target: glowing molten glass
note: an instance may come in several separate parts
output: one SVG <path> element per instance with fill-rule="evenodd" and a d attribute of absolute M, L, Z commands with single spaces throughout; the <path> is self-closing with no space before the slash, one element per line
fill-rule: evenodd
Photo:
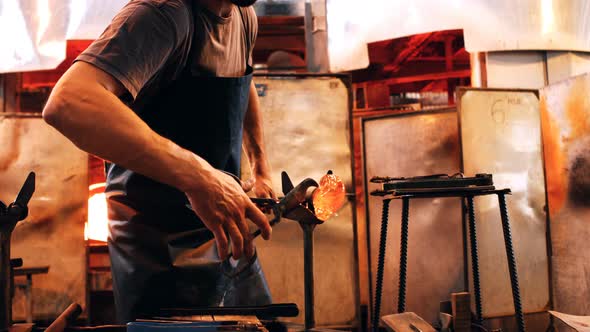
<path fill-rule="evenodd" d="M 345 187 L 341 179 L 330 171 L 320 179 L 319 186 L 314 192 L 312 198 L 317 218 L 321 220 L 326 221 L 343 206 L 346 200 L 346 194 Z"/>
<path fill-rule="evenodd" d="M 104 183 L 92 185 L 90 188 L 90 192 L 99 191 L 91 196 L 88 201 L 88 220 L 85 226 L 85 239 L 89 241 L 89 239 L 106 242 L 108 235 L 108 218 L 106 197 L 104 193 Z"/>

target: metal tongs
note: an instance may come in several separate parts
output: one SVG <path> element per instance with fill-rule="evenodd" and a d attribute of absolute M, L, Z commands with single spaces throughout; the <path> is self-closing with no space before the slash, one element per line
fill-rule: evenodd
<path fill-rule="evenodd" d="M 316 224 L 323 222 L 317 219 L 313 211 L 304 205 L 309 200 L 308 189 L 320 186 L 314 179 L 306 178 L 295 187 L 287 173 L 284 170 L 281 174 L 282 186 L 282 190 L 285 196 L 278 201 L 271 198 L 251 198 L 252 202 L 261 208 L 268 208 L 272 210 L 274 218 L 270 220 L 270 225 L 273 226 L 279 222 L 283 218 L 294 220 L 300 222 L 312 222 Z M 258 230 L 251 234 L 255 237 L 260 235 L 262 231 Z"/>
<path fill-rule="evenodd" d="M 269 222 L 271 227 L 279 223 L 282 218 L 286 218 L 300 222 L 318 224 L 324 222 L 316 218 L 315 213 L 303 204 L 311 201 L 307 191 L 311 188 L 319 188 L 319 184 L 313 179 L 307 178 L 294 187 L 290 178 L 284 170 L 281 174 L 282 184 L 282 190 L 285 196 L 278 200 L 271 198 L 250 198 L 253 203 L 263 210 L 267 209 L 273 211 L 273 217 Z M 228 172 L 223 172 L 236 180 L 240 185 L 243 182 L 235 175 Z M 261 234 L 261 230 L 259 229 L 252 233 L 252 237 L 255 238 Z M 191 204 L 185 204 L 188 209 L 192 210 Z"/>
<path fill-rule="evenodd" d="M 281 174 L 282 190 L 285 196 L 278 201 L 271 198 L 251 198 L 252 202 L 262 209 L 270 209 L 273 213 L 273 217 L 269 222 L 271 226 L 277 225 L 283 217 L 284 218 L 298 222 L 303 231 L 304 263 L 304 280 L 305 322 L 304 328 L 306 332 L 315 327 L 314 302 L 313 252 L 313 231 L 317 225 L 324 223 L 322 220 L 318 219 L 313 211 L 313 205 L 310 193 L 308 193 L 310 188 L 318 188 L 319 184 L 314 180 L 310 178 L 306 178 L 295 187 L 287 173 L 284 170 Z M 262 230 L 258 229 L 252 233 L 252 238 L 259 236 Z M 241 184 L 241 180 L 233 174 L 226 173 L 234 178 L 237 182 Z M 192 209 L 188 204 L 188 208 Z"/>

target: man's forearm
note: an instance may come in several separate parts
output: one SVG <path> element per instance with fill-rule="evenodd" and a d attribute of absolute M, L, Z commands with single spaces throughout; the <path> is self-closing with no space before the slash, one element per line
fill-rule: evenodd
<path fill-rule="evenodd" d="M 267 162 L 264 144 L 264 137 L 262 123 L 262 115 L 260 109 L 260 105 L 257 92 L 253 81 L 250 88 L 248 109 L 244 121 L 244 141 L 248 157 L 250 160 L 254 176 L 263 176 L 268 177 L 270 174 L 269 166 Z"/>
<path fill-rule="evenodd" d="M 186 192 L 206 178 L 213 169 L 206 161 L 154 132 L 129 108 L 114 94 L 98 82 L 88 79 L 74 68 L 72 72 L 67 72 L 54 89 L 42 114 L 47 122 L 67 137 L 81 149 L 161 182 L 175 187 Z"/>

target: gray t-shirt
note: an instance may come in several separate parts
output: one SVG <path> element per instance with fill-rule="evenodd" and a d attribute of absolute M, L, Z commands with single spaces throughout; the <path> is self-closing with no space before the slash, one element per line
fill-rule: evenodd
<path fill-rule="evenodd" d="M 225 77 L 242 76 L 251 62 L 252 49 L 257 35 L 257 19 L 253 7 L 241 8 L 234 6 L 229 17 L 219 17 L 198 4 L 198 0 L 131 0 L 116 16 L 100 37 L 89 46 L 76 60 L 92 64 L 113 76 L 124 86 L 133 100 L 132 103 L 139 107 L 180 75 L 187 65 L 191 65 L 191 72 L 195 75 Z"/>

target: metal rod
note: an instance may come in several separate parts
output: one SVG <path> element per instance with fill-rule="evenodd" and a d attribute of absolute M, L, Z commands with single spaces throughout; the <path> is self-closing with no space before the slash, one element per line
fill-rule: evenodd
<path fill-rule="evenodd" d="M 382 212 L 381 229 L 379 246 L 378 261 L 376 281 L 372 326 L 373 332 L 378 332 L 379 328 L 380 313 L 381 307 L 382 291 L 385 259 L 387 239 L 387 231 L 389 211 L 389 207 L 391 199 L 384 199 L 383 201 Z"/>
<path fill-rule="evenodd" d="M 472 266 L 473 283 L 475 300 L 476 315 L 476 319 L 477 323 L 481 324 L 483 320 L 483 314 L 481 294 L 480 275 L 479 266 L 476 222 L 474 208 L 474 199 L 472 195 L 467 197 L 468 219 L 469 225 L 470 247 Z"/>
<path fill-rule="evenodd" d="M 10 232 L 5 233 L 0 231 L 0 288 L 1 286 L 0 295 L 0 313 L 0 332 L 8 331 L 11 324 L 11 314 L 12 304 L 11 289 L 12 285 L 11 278 L 10 249 Z"/>
<path fill-rule="evenodd" d="M 498 196 L 501 216 L 504 236 L 509 271 L 510 275 L 513 298 L 517 323 L 519 332 L 525 332 L 525 324 L 520 294 L 518 279 L 516 260 L 512 242 L 511 230 L 505 197 L 504 193 L 499 193 Z"/>
<path fill-rule="evenodd" d="M 32 274 L 27 274 L 26 277 L 26 286 L 25 290 L 26 306 L 26 322 L 29 323 L 33 323 L 33 307 L 32 286 Z"/>
<path fill-rule="evenodd" d="M 406 283 L 407 275 L 407 266 L 408 244 L 409 213 L 409 198 L 405 196 L 402 200 L 402 216 L 401 235 L 400 256 L 399 279 L 398 311 L 399 314 L 405 312 Z"/>
<path fill-rule="evenodd" d="M 304 280 L 305 312 L 305 330 L 307 331 L 315 327 L 314 302 L 314 293 L 313 258 L 313 231 L 316 225 L 307 223 L 301 223 L 304 235 Z"/>

